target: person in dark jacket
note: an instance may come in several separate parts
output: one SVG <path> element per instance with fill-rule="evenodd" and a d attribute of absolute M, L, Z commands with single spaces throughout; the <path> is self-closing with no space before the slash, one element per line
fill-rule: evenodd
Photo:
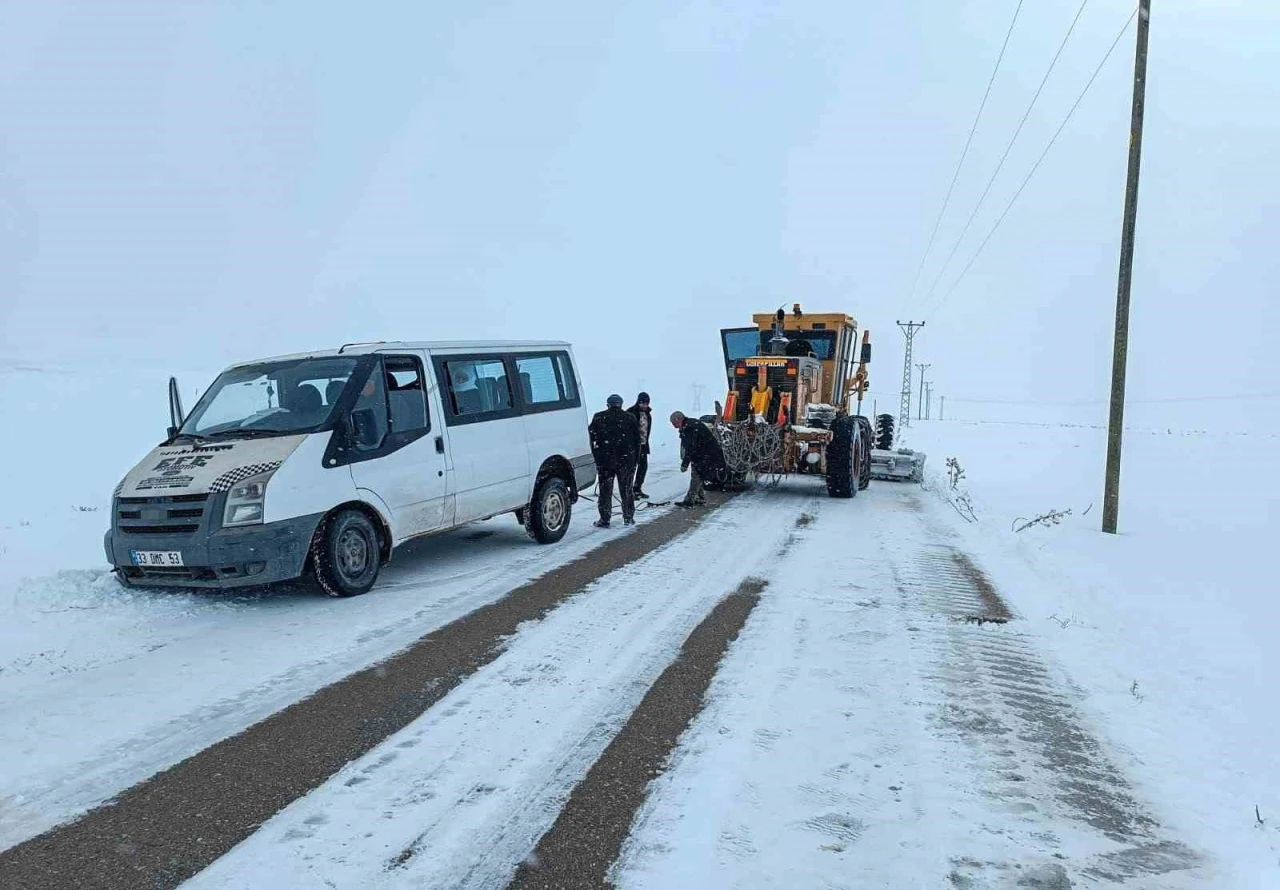
<path fill-rule="evenodd" d="M 650 437 L 652 429 L 652 416 L 649 393 L 641 392 L 638 396 L 636 402 L 628 411 L 637 421 L 639 427 L 640 445 L 637 461 L 633 488 L 635 497 L 641 500 L 649 500 L 649 495 L 643 491 L 643 485 L 647 475 L 648 463 L 648 457 L 650 453 Z"/>
<path fill-rule="evenodd" d="M 611 520 L 614 480 L 618 482 L 624 525 L 634 525 L 635 498 L 632 484 L 640 448 L 639 427 L 634 417 L 623 409 L 623 398 L 615 394 L 608 397 L 607 409 L 594 415 L 589 427 L 590 443 L 597 470 L 599 519 L 594 525 L 608 529 Z"/>
<path fill-rule="evenodd" d="M 673 427 L 679 431 L 681 446 L 681 471 L 690 470 L 690 485 L 685 500 L 677 502 L 677 506 L 690 507 L 705 503 L 704 486 L 707 481 L 718 482 L 723 480 L 726 474 L 726 465 L 721 446 L 715 435 L 702 421 L 686 417 L 681 411 L 676 411 L 669 417 Z"/>

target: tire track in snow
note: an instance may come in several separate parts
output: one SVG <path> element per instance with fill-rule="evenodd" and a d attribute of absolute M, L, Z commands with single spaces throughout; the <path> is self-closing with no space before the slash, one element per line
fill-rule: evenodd
<path fill-rule="evenodd" d="M 935 690 L 933 719 L 941 737 L 956 741 L 979 765 L 982 796 L 1022 825 L 1028 841 L 1049 849 L 1063 846 L 1063 834 L 1074 834 L 1073 844 L 1093 851 L 1088 855 L 1054 854 L 1062 862 L 1039 865 L 1047 876 L 1072 870 L 1110 884 L 1189 871 L 1201 865 L 1200 855 L 1166 835 L 1156 817 L 1138 800 L 1135 791 L 1074 707 L 1071 690 L 1054 677 L 1027 637 L 1004 623 L 1014 617 L 988 577 L 952 543 L 930 546 L 895 565 L 902 597 L 909 612 L 932 611 L 924 639 L 940 684 Z M 1025 857 L 1002 860 L 958 856 L 953 862 L 952 883 L 959 887 L 981 887 L 1017 876 Z M 946 528 L 927 518 L 934 540 L 954 539 Z M 957 623 L 975 620 L 996 625 L 975 627 Z M 992 830 L 1008 835 L 1007 827 Z"/>
<path fill-rule="evenodd" d="M 661 771 L 663 762 L 678 738 L 702 706 L 703 695 L 717 668 L 722 654 L 736 636 L 754 608 L 767 582 L 751 577 L 719 602 L 687 638 L 676 658 L 655 681 L 623 727 L 574 790 L 552 826 L 520 866 L 508 887 L 512 890 L 595 890 L 606 885 L 606 871 L 618 854 L 650 779 Z"/>
<path fill-rule="evenodd" d="M 260 886 L 283 889 L 337 886 L 396 890 L 421 887 L 494 888 L 503 886 L 554 822 L 574 788 L 612 740 L 688 636 L 722 596 L 763 567 L 787 532 L 778 530 L 778 510 L 762 510 L 761 495 L 745 495 L 719 511 L 692 532 L 605 578 L 508 642 L 503 655 L 450 693 L 438 706 L 271 820 L 239 847 L 185 885 L 186 890 L 226 890 Z M 725 541 L 755 541 L 745 554 Z"/>
<path fill-rule="evenodd" d="M 899 887 L 1006 888 L 1117 885 L 1135 888 L 1192 888 L 1212 883 L 1200 858 L 1159 824 L 1079 711 L 1076 692 L 1041 657 L 990 579 L 965 555 L 937 510 L 911 487 L 875 486 L 863 516 L 853 504 L 823 503 L 823 521 L 777 567 L 775 578 L 712 685 L 709 702 L 674 753 L 671 768 L 655 781 L 612 876 L 622 890 L 659 890 L 693 886 L 868 888 Z M 810 651 L 798 654 L 788 645 L 797 624 L 807 617 Z M 844 538 L 823 533 L 846 521 Z"/>
<path fill-rule="evenodd" d="M 539 621 L 561 603 L 604 575 L 625 567 L 705 521 L 715 521 L 717 509 L 703 512 L 664 514 L 576 560 L 560 566 L 502 598 L 422 637 L 417 643 L 372 668 L 356 672 L 136 786 L 79 819 L 0 852 L 0 885 L 4 890 L 72 888 L 162 888 L 177 886 L 252 833 L 262 822 L 421 715 L 466 678 L 503 654 L 503 643 L 524 625 Z"/>

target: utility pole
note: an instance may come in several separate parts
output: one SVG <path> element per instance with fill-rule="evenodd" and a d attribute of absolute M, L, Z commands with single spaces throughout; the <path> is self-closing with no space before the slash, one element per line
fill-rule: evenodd
<path fill-rule="evenodd" d="M 905 339 L 904 366 L 898 423 L 899 429 L 909 427 L 910 423 L 911 375 L 913 340 L 918 330 L 924 327 L 925 322 L 916 323 L 912 321 L 905 323 L 897 321 L 898 326 L 902 329 Z"/>
<path fill-rule="evenodd" d="M 1140 0 L 1138 13 L 1130 139 L 1118 279 L 1109 426 L 1102 524 L 1102 531 L 1113 534 L 1117 532 L 1129 318 L 1145 98 L 1151 0 Z"/>
<path fill-rule="evenodd" d="M 924 415 L 924 396 L 925 386 L 924 375 L 927 369 L 931 367 L 931 364 L 917 363 L 916 367 L 920 369 L 920 395 L 918 401 L 918 408 L 917 419 L 923 419 Z"/>
<path fill-rule="evenodd" d="M 931 419 L 932 395 L 932 381 L 929 381 L 926 385 L 925 417 L 925 419 Z"/>
<path fill-rule="evenodd" d="M 945 396 L 940 396 L 940 404 L 939 419 L 940 421 L 944 419 L 945 407 Z"/>

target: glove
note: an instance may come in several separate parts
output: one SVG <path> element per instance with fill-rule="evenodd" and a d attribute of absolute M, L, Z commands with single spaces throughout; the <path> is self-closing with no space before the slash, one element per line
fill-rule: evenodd
<path fill-rule="evenodd" d="M 681 473 L 687 472 L 688 468 L 688 464 L 686 463 L 682 463 L 681 466 Z"/>

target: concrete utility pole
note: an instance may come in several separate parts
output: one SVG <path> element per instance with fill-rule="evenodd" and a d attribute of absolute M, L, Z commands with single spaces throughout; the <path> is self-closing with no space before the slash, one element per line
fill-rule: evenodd
<path fill-rule="evenodd" d="M 911 377 L 913 340 L 919 329 L 923 328 L 925 322 L 916 323 L 911 321 L 904 323 L 897 321 L 898 326 L 902 329 L 905 338 L 904 367 L 898 423 L 899 429 L 909 427 L 910 421 Z"/>
<path fill-rule="evenodd" d="M 697 383 L 692 383 L 691 387 L 693 394 L 693 410 L 695 416 L 700 416 L 702 404 L 701 401 L 702 393 L 705 387 L 701 384 Z"/>
<path fill-rule="evenodd" d="M 927 369 L 931 367 L 931 364 L 917 363 L 916 365 L 920 370 L 920 394 L 918 402 L 918 411 L 917 415 L 918 419 L 923 419 L 924 415 L 924 394 L 925 386 L 924 375 Z"/>
<path fill-rule="evenodd" d="M 1122 239 L 1119 265 L 1108 442 L 1102 520 L 1102 531 L 1113 534 L 1117 532 L 1129 317 L 1144 112 L 1151 0 L 1139 0 L 1128 168 L 1122 224 Z"/>
<path fill-rule="evenodd" d="M 939 419 L 940 421 L 944 419 L 945 405 L 945 396 L 940 396 L 940 404 Z"/>
<path fill-rule="evenodd" d="M 932 393 L 932 381 L 925 384 L 926 389 L 925 412 L 925 419 L 931 419 Z"/>

